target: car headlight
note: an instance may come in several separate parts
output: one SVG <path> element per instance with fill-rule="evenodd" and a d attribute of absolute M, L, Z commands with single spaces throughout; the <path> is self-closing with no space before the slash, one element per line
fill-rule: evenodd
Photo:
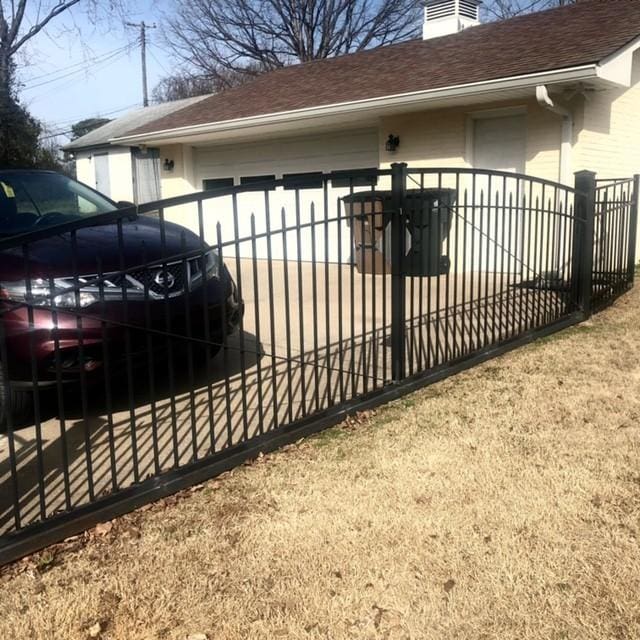
<path fill-rule="evenodd" d="M 26 281 L 0 282 L 0 299 L 29 304 L 40 307 L 84 308 L 98 301 L 98 297 L 92 292 L 81 289 L 77 290 L 63 291 L 70 288 L 70 283 L 54 280 L 54 291 L 52 292 L 48 282 L 42 279 L 33 279 L 28 287 Z"/>
<path fill-rule="evenodd" d="M 85 308 L 98 301 L 98 297 L 93 293 L 79 289 L 76 296 L 76 291 L 72 291 L 58 295 L 54 297 L 54 305 L 57 307 L 68 308 L 72 308 L 76 307 Z"/>

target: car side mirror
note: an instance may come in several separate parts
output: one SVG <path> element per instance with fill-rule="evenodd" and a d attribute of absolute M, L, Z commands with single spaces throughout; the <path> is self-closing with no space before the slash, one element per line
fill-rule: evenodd
<path fill-rule="evenodd" d="M 135 204 L 131 202 L 127 201 L 117 201 L 116 205 L 118 209 L 125 209 L 135 207 Z"/>

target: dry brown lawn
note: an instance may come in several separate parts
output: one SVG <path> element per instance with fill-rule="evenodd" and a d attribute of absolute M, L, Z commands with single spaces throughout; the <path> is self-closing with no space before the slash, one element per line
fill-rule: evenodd
<path fill-rule="evenodd" d="M 640 287 L 588 323 L 543 340 L 391 404 L 377 412 L 238 469 L 202 487 L 120 519 L 75 540 L 5 569 L 0 580 L 0 639 L 80 639 L 157 640 L 268 638 L 399 638 L 640 639 Z"/>

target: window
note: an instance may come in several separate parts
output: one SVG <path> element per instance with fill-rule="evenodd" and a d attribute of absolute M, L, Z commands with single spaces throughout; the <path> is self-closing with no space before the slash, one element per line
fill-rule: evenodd
<path fill-rule="evenodd" d="M 260 175 L 256 176 L 249 176 L 241 177 L 240 184 L 249 186 L 253 184 L 266 182 L 270 181 L 275 180 L 275 175 Z M 256 190 L 262 190 L 260 187 L 256 187 Z M 247 189 L 251 191 L 251 188 Z"/>
<path fill-rule="evenodd" d="M 373 186 L 377 184 L 377 169 L 363 170 L 355 171 L 334 171 L 331 175 L 331 180 L 333 188 L 346 188 L 364 186 Z M 368 170 L 372 173 L 367 173 Z"/>
<path fill-rule="evenodd" d="M 310 172 L 308 173 L 302 173 L 284 174 L 283 176 L 284 190 L 302 189 L 317 189 L 323 187 L 323 176 L 322 172 Z"/>
<path fill-rule="evenodd" d="M 234 186 L 234 180 L 231 176 L 231 178 L 221 178 L 203 179 L 203 191 L 205 191 L 222 188 L 226 188 Z"/>
<path fill-rule="evenodd" d="M 45 172 L 15 171 L 4 173 L 0 172 L 0 235 L 13 235 L 31 230 L 36 225 L 40 228 L 71 221 L 94 215 L 112 211 L 116 208 L 115 204 L 89 188 L 60 174 Z"/>

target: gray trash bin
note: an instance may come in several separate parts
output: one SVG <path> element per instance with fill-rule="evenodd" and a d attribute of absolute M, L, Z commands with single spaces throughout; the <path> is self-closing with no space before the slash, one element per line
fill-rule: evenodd
<path fill-rule="evenodd" d="M 455 189 L 435 189 L 415 189 L 406 191 L 405 207 L 407 236 L 404 268 L 406 276 L 435 276 L 448 273 L 450 266 L 449 257 L 442 254 L 444 245 L 449 233 L 457 194 Z M 344 196 L 347 223 L 353 227 L 353 249 L 356 266 L 359 272 L 380 274 L 391 273 L 390 223 L 393 213 L 391 191 L 365 191 Z"/>
<path fill-rule="evenodd" d="M 436 276 L 448 273 L 450 268 L 450 261 L 448 255 L 443 255 L 445 244 L 451 228 L 453 207 L 455 206 L 457 194 L 455 189 L 426 189 L 422 190 L 409 190 L 405 201 L 407 226 L 410 237 L 410 244 L 407 248 L 405 267 L 408 276 Z"/>
<path fill-rule="evenodd" d="M 352 248 L 354 259 L 358 272 L 363 273 L 374 273 L 380 275 L 391 272 L 391 265 L 390 232 L 387 227 L 390 220 L 390 192 L 378 191 L 366 191 L 352 194 L 343 198 L 345 206 L 347 225 L 352 227 L 353 244 Z"/>

